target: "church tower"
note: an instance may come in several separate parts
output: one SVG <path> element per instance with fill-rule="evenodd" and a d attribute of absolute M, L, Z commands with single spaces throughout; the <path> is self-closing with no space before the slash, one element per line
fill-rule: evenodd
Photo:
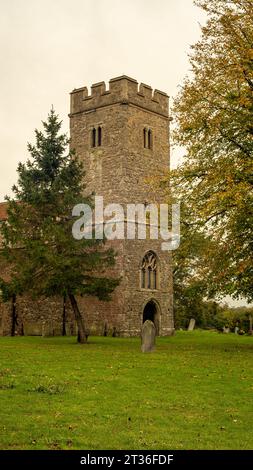
<path fill-rule="evenodd" d="M 108 91 L 103 82 L 92 85 L 90 96 L 86 87 L 75 89 L 71 94 L 70 128 L 71 144 L 79 158 L 84 162 L 86 193 L 104 197 L 104 206 L 111 203 L 120 204 L 124 207 L 128 204 L 139 204 L 164 203 L 157 191 L 152 188 L 148 179 L 162 173 L 169 168 L 169 122 L 168 95 L 142 83 L 138 85 L 137 81 L 127 76 L 110 79 Z M 109 334 L 125 336 L 134 336 L 140 334 L 142 323 L 147 319 L 153 320 L 159 335 L 171 335 L 174 329 L 172 303 L 173 297 L 171 252 L 161 250 L 161 240 L 143 239 L 138 241 L 137 234 L 135 239 L 127 239 L 108 241 L 117 253 L 116 264 L 113 273 L 116 277 L 121 277 L 122 281 L 115 291 L 110 302 L 104 302 L 91 298 L 82 298 L 83 308 L 87 315 L 88 324 L 91 334 Z"/>

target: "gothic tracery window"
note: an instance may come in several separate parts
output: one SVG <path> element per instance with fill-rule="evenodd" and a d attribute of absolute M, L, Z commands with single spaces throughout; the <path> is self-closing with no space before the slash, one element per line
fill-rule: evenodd
<path fill-rule="evenodd" d="M 145 255 L 142 261 L 141 270 L 141 288 L 150 289 L 157 289 L 157 283 L 158 275 L 157 277 L 158 266 L 157 257 L 154 252 L 150 251 L 145 254 Z"/>

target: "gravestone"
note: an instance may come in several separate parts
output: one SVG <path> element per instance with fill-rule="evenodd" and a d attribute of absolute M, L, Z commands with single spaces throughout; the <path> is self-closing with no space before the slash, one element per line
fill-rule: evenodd
<path fill-rule="evenodd" d="M 146 320 L 142 326 L 141 337 L 142 342 L 141 347 L 142 352 L 151 352 L 153 351 L 155 347 L 155 343 L 156 329 L 154 323 L 150 320 Z"/>
<path fill-rule="evenodd" d="M 234 332 L 236 334 L 240 333 L 239 332 L 239 328 L 240 327 L 236 326 Z"/>
<path fill-rule="evenodd" d="M 227 334 L 230 333 L 230 328 L 226 326 L 223 326 L 223 333 Z"/>
<path fill-rule="evenodd" d="M 43 322 L 42 325 L 42 335 L 43 337 L 52 336 L 52 329 L 51 325 L 50 325 L 45 322 Z"/>
<path fill-rule="evenodd" d="M 188 330 L 189 331 L 193 331 L 195 326 L 195 319 L 193 318 L 191 318 L 189 323 Z"/>

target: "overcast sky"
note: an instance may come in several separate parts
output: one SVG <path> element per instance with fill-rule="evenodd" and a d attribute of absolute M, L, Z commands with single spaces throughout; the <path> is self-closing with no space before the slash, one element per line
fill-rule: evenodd
<path fill-rule="evenodd" d="M 0 22 L 0 55 L 1 59 L 0 114 L 0 202 L 4 199 L 5 194 L 11 194 L 10 188 L 16 180 L 16 170 L 18 162 L 27 160 L 27 141 L 33 141 L 35 127 L 41 127 L 41 120 L 45 119 L 52 103 L 63 121 L 65 131 L 68 131 L 69 93 L 72 89 L 102 81 L 108 82 L 110 78 L 125 74 L 168 93 L 173 98 L 189 67 L 187 55 L 190 45 L 196 42 L 200 35 L 199 22 L 204 23 L 203 13 L 193 5 L 193 0 L 0 0 L 1 13 Z"/>

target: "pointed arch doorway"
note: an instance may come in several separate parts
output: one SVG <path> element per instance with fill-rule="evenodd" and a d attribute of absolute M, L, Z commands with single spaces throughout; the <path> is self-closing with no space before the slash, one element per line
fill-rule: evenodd
<path fill-rule="evenodd" d="M 156 328 L 156 334 L 159 335 L 160 312 L 160 310 L 159 306 L 156 301 L 152 299 L 153 300 L 148 301 L 144 307 L 143 312 L 143 316 L 142 320 L 143 324 L 146 320 L 149 320 L 153 322 Z"/>

